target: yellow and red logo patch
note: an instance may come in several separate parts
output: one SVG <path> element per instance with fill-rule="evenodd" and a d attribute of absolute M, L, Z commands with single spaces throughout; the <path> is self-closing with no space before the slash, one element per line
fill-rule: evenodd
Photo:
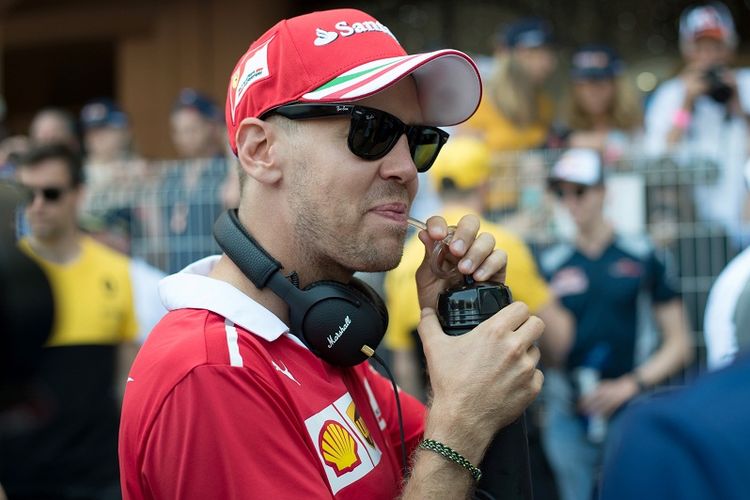
<path fill-rule="evenodd" d="M 357 444 L 350 432 L 345 429 L 342 425 L 335 421 L 329 420 L 324 424 L 319 437 L 319 446 L 325 463 L 332 467 L 337 475 L 340 476 L 347 472 L 349 472 L 362 463 L 357 453 Z"/>
<path fill-rule="evenodd" d="M 317 451 L 327 479 L 334 494 L 370 473 L 380 462 L 382 455 L 349 393 L 345 393 L 340 398 L 305 420 L 306 428 Z"/>

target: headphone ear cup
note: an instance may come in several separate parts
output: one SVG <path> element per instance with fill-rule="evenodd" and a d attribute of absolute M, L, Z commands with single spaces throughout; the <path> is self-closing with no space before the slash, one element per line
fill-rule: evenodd
<path fill-rule="evenodd" d="M 331 364 L 341 366 L 353 366 L 362 362 L 369 358 L 360 349 L 365 345 L 375 349 L 384 336 L 387 319 L 383 321 L 384 309 L 382 299 L 373 300 L 369 291 L 358 286 L 351 286 L 333 281 L 320 281 L 311 284 L 303 290 L 308 305 L 303 316 L 297 319 L 298 329 L 307 345 L 317 355 Z"/>
<path fill-rule="evenodd" d="M 381 320 L 383 333 L 387 330 L 389 319 L 386 305 L 383 299 L 377 291 L 364 281 L 357 278 L 353 277 L 348 285 L 363 294 L 372 305 L 379 313 Z"/>

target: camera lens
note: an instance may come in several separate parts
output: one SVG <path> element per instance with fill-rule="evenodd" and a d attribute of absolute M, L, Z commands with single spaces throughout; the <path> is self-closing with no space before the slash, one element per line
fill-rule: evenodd
<path fill-rule="evenodd" d="M 713 67 L 706 71 L 704 77 L 708 85 L 708 88 L 706 94 L 718 103 L 723 104 L 730 100 L 733 94 L 733 89 L 722 80 L 721 75 L 724 69 L 717 67 Z"/>

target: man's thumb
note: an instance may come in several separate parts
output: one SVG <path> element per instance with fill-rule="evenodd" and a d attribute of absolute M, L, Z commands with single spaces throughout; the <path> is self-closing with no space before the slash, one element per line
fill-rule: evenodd
<path fill-rule="evenodd" d="M 421 310 L 421 319 L 418 328 L 418 333 L 424 345 L 425 341 L 435 335 L 443 332 L 434 308 L 426 307 Z"/>

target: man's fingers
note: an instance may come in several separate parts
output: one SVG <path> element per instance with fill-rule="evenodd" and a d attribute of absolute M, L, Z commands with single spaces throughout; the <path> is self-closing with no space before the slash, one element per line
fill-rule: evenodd
<path fill-rule="evenodd" d="M 477 281 L 483 281 L 492 280 L 504 283 L 508 259 L 507 258 L 507 253 L 499 249 L 495 249 L 473 272 L 473 278 Z"/>
<path fill-rule="evenodd" d="M 451 243 L 451 253 L 457 257 L 461 257 L 459 263 L 459 270 L 465 274 L 471 274 L 492 255 L 495 248 L 495 237 L 488 233 L 480 233 L 464 250 L 463 255 L 458 254 L 454 251 L 453 240 Z"/>
<path fill-rule="evenodd" d="M 545 328 L 544 322 L 538 316 L 530 316 L 527 321 L 523 323 L 520 327 L 515 330 L 515 335 L 518 335 L 520 340 L 531 345 L 539 339 L 543 333 Z"/>
<path fill-rule="evenodd" d="M 480 222 L 478 217 L 471 215 L 465 215 L 459 222 L 453 235 L 449 246 L 451 254 L 457 257 L 464 257 L 467 252 L 472 247 L 477 244 L 477 235 L 480 226 Z M 494 237 L 490 236 L 492 243 L 490 250 L 494 248 Z"/>

